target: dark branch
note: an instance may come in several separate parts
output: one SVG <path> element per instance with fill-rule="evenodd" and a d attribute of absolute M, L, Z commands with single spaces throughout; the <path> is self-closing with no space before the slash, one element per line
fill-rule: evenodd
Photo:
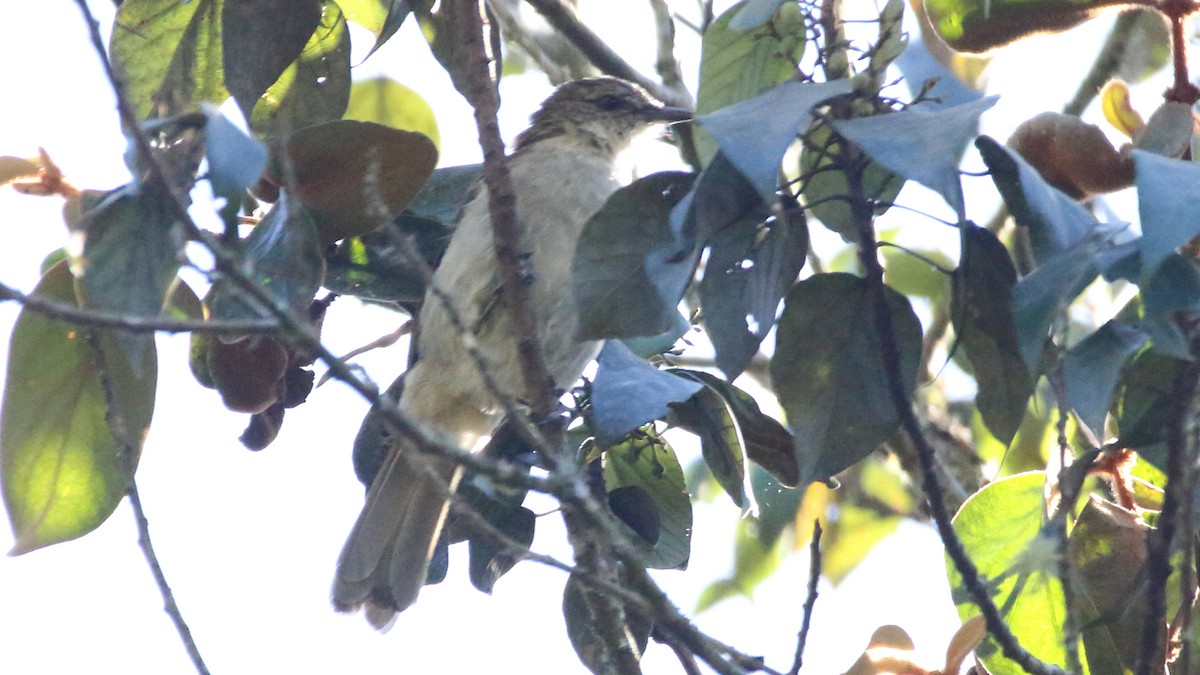
<path fill-rule="evenodd" d="M 805 649 L 812 616 L 818 594 L 818 585 L 821 574 L 821 557 L 820 542 L 822 531 L 819 520 L 814 520 L 810 543 L 810 570 L 806 600 L 803 607 L 803 617 L 801 627 L 798 635 L 797 646 L 793 665 L 788 675 L 798 675 L 802 666 L 804 649 Z"/>

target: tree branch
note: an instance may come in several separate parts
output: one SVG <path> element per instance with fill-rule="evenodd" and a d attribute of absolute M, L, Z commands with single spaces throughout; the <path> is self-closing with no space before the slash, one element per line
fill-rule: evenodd
<path fill-rule="evenodd" d="M 527 0 L 546 20 L 553 27 L 569 40 L 598 68 L 603 72 L 638 84 L 664 103 L 682 107 L 690 107 L 690 96 L 680 96 L 678 92 L 663 86 L 644 76 L 629 64 L 606 44 L 589 28 L 581 22 L 572 8 L 560 0 Z"/>
<path fill-rule="evenodd" d="M 814 519 L 812 533 L 810 541 L 810 570 L 806 601 L 803 607 L 803 618 L 797 641 L 797 646 L 793 665 L 788 675 L 798 675 L 801 669 L 803 661 L 803 654 L 806 644 L 812 616 L 818 594 L 818 585 L 821 574 L 821 557 L 820 542 L 822 531 L 819 520 Z"/>

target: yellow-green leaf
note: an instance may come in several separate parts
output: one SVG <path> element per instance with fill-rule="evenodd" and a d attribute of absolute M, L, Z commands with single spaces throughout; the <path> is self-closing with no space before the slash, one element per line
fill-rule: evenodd
<path fill-rule="evenodd" d="M 417 132 L 431 139 L 436 147 L 440 147 L 438 127 L 434 111 L 417 92 L 394 80 L 383 76 L 357 82 L 352 85 L 349 102 L 343 119 L 377 123 L 402 130 Z"/>
<path fill-rule="evenodd" d="M 0 486 L 15 537 L 14 555 L 86 535 L 107 519 L 124 495 L 153 412 L 156 375 L 156 356 L 152 336 L 145 335 L 140 369 L 135 373 L 111 332 L 97 331 L 97 340 L 91 342 L 83 328 L 25 309 L 18 318 L 11 341 L 7 377 L 0 412 Z M 75 304 L 74 280 L 65 262 L 60 262 L 43 277 L 33 294 L 63 303 Z M 105 386 L 112 397 L 112 410 L 105 404 Z"/>

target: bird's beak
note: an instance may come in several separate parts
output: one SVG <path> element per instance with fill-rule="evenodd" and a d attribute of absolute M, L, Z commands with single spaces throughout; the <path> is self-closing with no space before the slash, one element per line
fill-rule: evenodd
<path fill-rule="evenodd" d="M 655 108 L 646 112 L 645 117 L 648 121 L 656 122 L 673 123 L 682 122 L 692 119 L 693 115 L 692 111 L 683 108 L 664 106 Z"/>

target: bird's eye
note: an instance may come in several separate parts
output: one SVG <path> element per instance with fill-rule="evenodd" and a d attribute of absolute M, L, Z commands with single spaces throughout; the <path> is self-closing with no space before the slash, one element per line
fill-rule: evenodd
<path fill-rule="evenodd" d="M 605 95 L 595 100 L 595 105 L 599 108 L 606 111 L 616 111 L 624 106 L 624 101 L 620 97 L 613 95 Z"/>

